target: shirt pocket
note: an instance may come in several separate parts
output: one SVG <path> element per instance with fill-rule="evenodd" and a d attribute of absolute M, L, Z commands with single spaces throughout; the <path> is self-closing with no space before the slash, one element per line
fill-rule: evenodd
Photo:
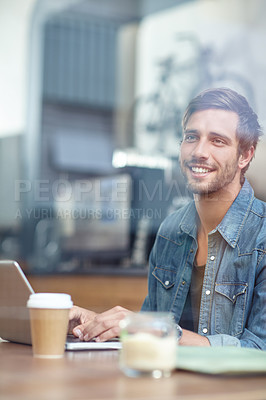
<path fill-rule="evenodd" d="M 163 266 L 156 266 L 153 271 L 152 274 L 155 278 L 157 282 L 156 288 L 157 308 L 158 311 L 169 311 L 172 303 L 173 289 L 175 285 L 176 279 L 176 270 Z"/>
<path fill-rule="evenodd" d="M 247 291 L 248 283 L 234 283 L 226 282 L 224 283 L 215 283 L 215 329 L 216 333 L 221 334 L 228 334 L 232 336 L 239 336 L 243 332 L 244 326 L 244 322 L 246 302 Z"/>
<path fill-rule="evenodd" d="M 152 274 L 160 283 L 165 289 L 169 289 L 174 286 L 176 277 L 176 270 L 173 270 L 169 268 L 161 266 L 156 266 L 153 271 Z"/>

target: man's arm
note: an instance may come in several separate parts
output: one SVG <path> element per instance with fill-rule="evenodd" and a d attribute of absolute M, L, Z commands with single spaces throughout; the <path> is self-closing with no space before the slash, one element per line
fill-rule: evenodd
<path fill-rule="evenodd" d="M 131 312 L 123 307 L 117 306 L 105 312 L 98 314 L 88 310 L 75 306 L 71 309 L 70 316 L 69 332 L 80 338 L 80 340 L 88 341 L 94 338 L 97 341 L 105 341 L 115 337 L 119 336 L 120 332 L 119 324 L 122 319 Z M 183 330 L 182 338 L 179 343 L 180 345 L 201 346 L 210 346 L 210 342 L 207 338 L 193 332 L 187 330 Z"/>
<path fill-rule="evenodd" d="M 179 342 L 180 345 L 183 346 L 210 346 L 210 343 L 207 337 L 202 336 L 194 332 L 187 330 L 183 329 L 182 337 L 181 338 Z"/>

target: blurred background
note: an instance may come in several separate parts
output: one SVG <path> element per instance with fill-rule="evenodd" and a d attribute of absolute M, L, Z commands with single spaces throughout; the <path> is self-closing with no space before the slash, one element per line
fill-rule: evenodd
<path fill-rule="evenodd" d="M 266 1 L 260 0 L 0 0 L 0 258 L 18 259 L 32 273 L 59 273 L 86 272 L 103 269 L 146 272 L 148 255 L 158 228 L 163 219 L 190 199 L 179 170 L 179 150 L 182 114 L 189 100 L 205 87 L 228 86 L 246 96 L 259 116 L 262 126 L 266 126 L 266 60 L 265 51 L 266 29 Z M 266 201 L 265 162 L 266 141 L 263 137 L 247 175 L 259 198 Z"/>

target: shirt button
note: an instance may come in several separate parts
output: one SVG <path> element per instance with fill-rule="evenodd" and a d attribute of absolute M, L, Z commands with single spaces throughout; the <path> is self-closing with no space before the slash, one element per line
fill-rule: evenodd
<path fill-rule="evenodd" d="M 165 282 L 165 286 L 168 286 L 170 282 L 167 280 Z"/>
<path fill-rule="evenodd" d="M 215 256 L 211 256 L 210 259 L 211 261 L 215 260 Z"/>
<path fill-rule="evenodd" d="M 208 331 L 208 329 L 207 328 L 203 328 L 203 330 L 202 330 L 205 335 Z"/>
<path fill-rule="evenodd" d="M 206 295 L 210 295 L 211 291 L 210 290 L 206 290 L 205 294 L 206 292 Z"/>

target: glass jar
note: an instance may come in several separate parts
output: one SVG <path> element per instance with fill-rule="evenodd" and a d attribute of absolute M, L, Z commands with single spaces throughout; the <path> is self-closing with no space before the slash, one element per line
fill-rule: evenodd
<path fill-rule="evenodd" d="M 139 313 L 131 313 L 125 319 L 121 321 L 120 326 L 121 330 L 120 337 L 122 344 L 122 348 L 120 354 L 120 368 L 127 376 L 136 377 L 144 375 L 148 375 L 157 378 L 170 376 L 172 371 L 176 366 L 176 362 L 178 341 L 181 335 L 182 330 L 179 326 L 175 324 L 172 314 L 161 312 L 141 312 Z"/>

